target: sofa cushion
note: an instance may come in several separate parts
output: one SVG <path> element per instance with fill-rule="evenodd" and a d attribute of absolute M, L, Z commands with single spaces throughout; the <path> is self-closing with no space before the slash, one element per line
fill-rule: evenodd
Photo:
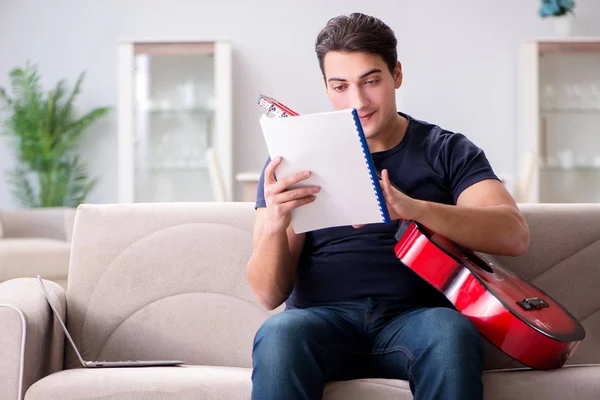
<path fill-rule="evenodd" d="M 183 366 L 179 367 L 110 368 L 89 370 L 80 368 L 62 371 L 48 376 L 32 385 L 26 393 L 25 400 L 57 400 L 80 399 L 124 400 L 129 399 L 160 400 L 174 399 L 183 400 L 219 399 L 220 400 L 249 399 L 251 388 L 251 371 L 245 368 L 225 367 Z"/>
<path fill-rule="evenodd" d="M 323 396 L 323 400 L 362 400 L 366 399 L 373 400 L 385 400 L 389 399 L 400 400 L 413 400 L 408 381 L 388 379 L 354 379 L 356 380 L 332 382 L 326 385 Z"/>
<path fill-rule="evenodd" d="M 23 277 L 35 277 L 38 273 L 44 278 L 51 280 L 60 279 L 65 279 L 68 273 L 70 250 L 70 243 L 63 241 L 54 239 L 34 238 L 4 238 L 0 240 L 0 281 Z"/>
<path fill-rule="evenodd" d="M 542 399 L 550 400 L 569 399 L 588 400 L 597 399 L 600 392 L 600 365 L 588 365 L 586 366 L 567 366 L 557 370 L 549 371 L 536 371 L 520 369 L 499 371 L 488 371 L 484 373 L 484 400 L 519 400 Z M 360 379 L 350 381 L 329 383 L 326 387 L 323 399 L 330 400 L 346 400 L 413 399 L 407 381 L 380 379 Z"/>
<path fill-rule="evenodd" d="M 161 400 L 171 399 L 186 400 L 218 399 L 223 400 L 250 399 L 251 389 L 251 369 L 230 367 L 184 366 L 180 367 L 112 368 L 89 370 L 80 368 L 62 371 L 48 376 L 32 385 L 26 395 L 25 400 L 60 400 L 79 399 L 126 400 L 130 399 Z M 568 366 L 558 370 L 548 371 L 513 370 L 509 371 L 491 371 L 484 374 L 485 400 L 524 400 L 542 398 L 548 400 L 574 398 L 581 400 L 597 399 L 600 388 L 600 365 Z M 359 379 L 348 381 L 327 383 L 323 400 L 381 400 L 386 399 L 411 400 L 412 396 L 407 381 L 383 379 Z"/>
<path fill-rule="evenodd" d="M 485 400 L 519 400 L 540 399 L 551 400 L 568 399 L 587 400 L 598 399 L 600 391 L 600 364 L 596 365 L 568 365 L 560 369 L 545 371 L 534 371 L 526 369 L 521 369 L 497 371 L 489 371 L 484 374 L 484 382 Z"/>

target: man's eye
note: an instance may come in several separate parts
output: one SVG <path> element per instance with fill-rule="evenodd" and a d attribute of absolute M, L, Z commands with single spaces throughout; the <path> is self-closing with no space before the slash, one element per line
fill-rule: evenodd
<path fill-rule="evenodd" d="M 340 91 L 344 90 L 345 87 L 343 86 L 334 86 L 333 88 L 334 90 L 339 92 Z"/>
<path fill-rule="evenodd" d="M 369 84 L 375 84 L 379 82 L 379 80 L 375 79 L 374 80 L 370 80 L 365 83 Z"/>

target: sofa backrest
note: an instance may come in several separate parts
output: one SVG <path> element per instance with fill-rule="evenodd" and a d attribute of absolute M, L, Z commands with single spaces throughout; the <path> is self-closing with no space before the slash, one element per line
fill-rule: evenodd
<path fill-rule="evenodd" d="M 43 208 L 35 208 L 0 211 L 0 237 L 13 238 L 46 238 L 67 241 L 71 240 L 75 211 L 73 208 L 61 207 L 45 207 Z"/>
<path fill-rule="evenodd" d="M 150 204 L 82 205 L 76 215 L 67 293 L 68 327 L 85 359 L 181 359 L 193 364 L 250 367 L 253 335 L 270 313 L 258 307 L 247 281 L 245 268 L 252 249 L 252 231 L 255 213 L 253 203 L 160 203 Z M 600 205 L 532 205 L 520 205 L 530 225 L 532 239 L 529 253 L 519 258 L 497 257 L 498 261 L 524 278 L 530 280 L 551 295 L 582 321 L 588 336 L 572 358 L 571 363 L 600 363 L 600 291 L 594 287 L 600 283 L 600 270 L 597 259 L 600 252 Z M 486 369 L 519 366 L 489 344 L 486 353 Z M 66 368 L 79 366 L 69 347 L 66 357 Z"/>
<path fill-rule="evenodd" d="M 251 203 L 161 203 L 149 204 L 81 205 L 77 211 L 67 293 L 68 327 L 85 359 L 179 359 L 193 364 L 239 366 L 251 366 L 251 350 L 254 333 L 269 314 L 257 305 L 246 279 L 245 267 L 251 253 L 253 224 L 255 211 Z M 73 352 L 68 348 L 65 367 L 74 367 L 78 364 Z"/>
<path fill-rule="evenodd" d="M 506 267 L 524 279 L 537 286 L 557 301 L 582 323 L 586 331 L 586 337 L 570 359 L 568 364 L 600 363 L 600 204 L 520 204 L 519 207 L 526 218 L 530 229 L 531 241 L 527 254 L 519 257 L 495 257 Z M 499 355 L 495 360 L 495 366 L 519 366 L 514 362 L 503 364 Z M 495 348 L 490 353 L 496 354 Z"/>

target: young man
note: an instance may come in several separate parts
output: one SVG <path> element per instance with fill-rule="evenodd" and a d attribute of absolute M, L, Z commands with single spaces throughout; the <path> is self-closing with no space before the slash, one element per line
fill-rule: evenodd
<path fill-rule="evenodd" d="M 247 267 L 248 279 L 259 302 L 267 309 L 273 309 L 286 302 L 286 310 L 269 318 L 257 332 L 253 352 L 252 399 L 321 399 L 325 382 L 368 377 L 392 378 L 408 380 L 415 399 L 482 399 L 482 339 L 472 323 L 452 307 L 448 300 L 396 259 L 393 249 L 400 218 L 414 220 L 468 248 L 488 253 L 517 256 L 526 252 L 529 242 L 528 228 L 514 201 L 494 173 L 483 151 L 462 135 L 413 118 L 396 110 L 395 91 L 402 85 L 402 70 L 396 54 L 397 41 L 391 29 L 378 19 L 360 14 L 333 18 L 317 36 L 316 51 L 328 96 L 335 109 L 357 108 L 376 168 L 382 172 L 381 186 L 394 223 L 332 228 L 296 235 L 290 225 L 290 211 L 314 200 L 320 188 L 287 189 L 291 185 L 307 178 L 311 171 L 300 171 L 292 177 L 276 182 L 275 173 L 280 160 L 267 161 L 259 184 L 253 253 Z M 393 188 L 391 181 L 406 194 Z"/>

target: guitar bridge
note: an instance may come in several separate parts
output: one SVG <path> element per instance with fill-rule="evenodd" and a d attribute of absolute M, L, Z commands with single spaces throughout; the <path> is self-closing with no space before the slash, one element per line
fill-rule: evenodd
<path fill-rule="evenodd" d="M 526 311 L 538 309 L 546 307 L 549 307 L 549 304 L 542 299 L 536 298 L 526 298 L 521 301 L 518 301 L 517 304 L 518 304 Z"/>

